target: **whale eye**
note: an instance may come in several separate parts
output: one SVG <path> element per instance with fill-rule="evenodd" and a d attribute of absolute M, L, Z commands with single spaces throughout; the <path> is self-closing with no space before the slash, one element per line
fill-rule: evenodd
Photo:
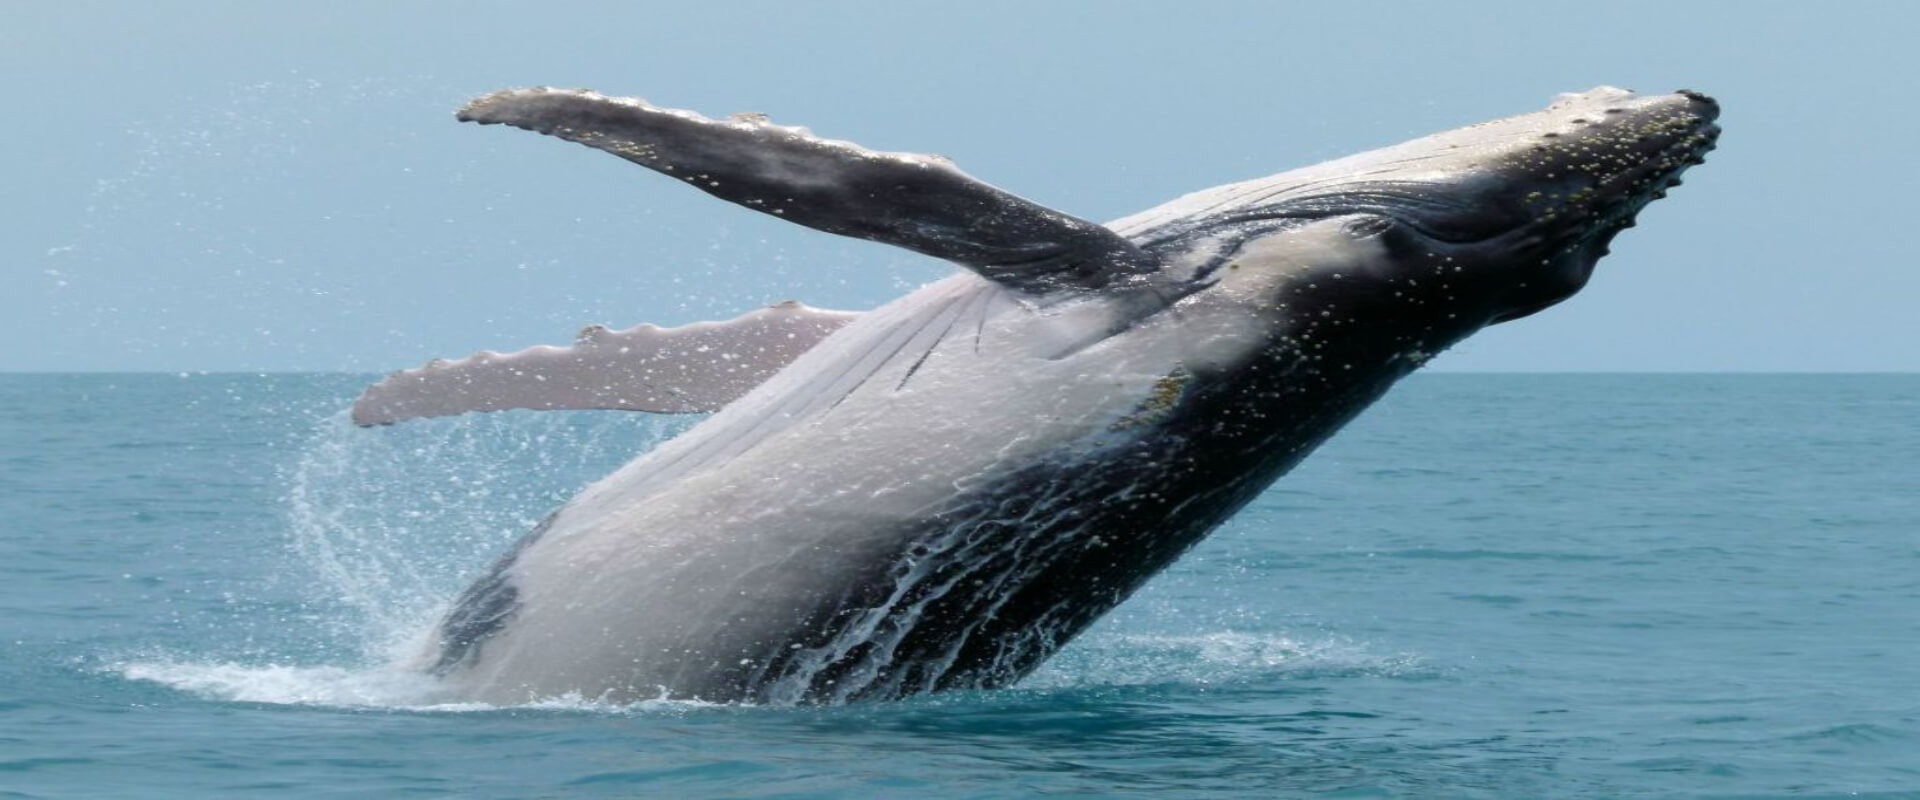
<path fill-rule="evenodd" d="M 1385 234 L 1395 226 L 1395 222 L 1388 217 L 1375 215 L 1363 215 L 1346 222 L 1343 228 L 1346 233 L 1356 239 L 1363 239 L 1379 237 Z"/>

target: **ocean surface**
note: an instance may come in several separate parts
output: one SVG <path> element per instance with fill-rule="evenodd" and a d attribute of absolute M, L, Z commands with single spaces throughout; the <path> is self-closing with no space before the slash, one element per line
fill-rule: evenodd
<path fill-rule="evenodd" d="M 688 420 L 615 413 L 508 413 L 358 430 L 341 413 L 366 378 L 346 375 L 0 375 L 0 797 L 1127 797 L 1920 797 L 1920 376 L 1420 375 L 1409 380 L 1221 530 L 1017 688 L 834 708 L 745 707 L 659 701 L 617 707 L 569 697 L 531 707 L 421 706 L 419 679 L 381 669 L 492 556 L 577 488 L 687 425 Z"/>

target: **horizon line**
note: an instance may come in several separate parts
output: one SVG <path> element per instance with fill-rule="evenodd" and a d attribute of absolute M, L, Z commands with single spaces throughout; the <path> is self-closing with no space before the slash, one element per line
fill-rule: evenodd
<path fill-rule="evenodd" d="M 1806 369 L 1758 370 L 1697 370 L 1663 369 L 1627 370 L 1607 369 L 1591 370 L 1461 369 L 1416 370 L 1412 375 L 1677 375 L 1761 376 L 1780 375 L 1835 376 L 1890 375 L 1920 375 L 1920 370 L 1828 370 Z M 101 369 L 51 370 L 0 368 L 0 376 L 126 375 L 191 377 L 240 376 L 383 376 L 394 374 L 395 370 L 373 371 L 330 369 Z"/>

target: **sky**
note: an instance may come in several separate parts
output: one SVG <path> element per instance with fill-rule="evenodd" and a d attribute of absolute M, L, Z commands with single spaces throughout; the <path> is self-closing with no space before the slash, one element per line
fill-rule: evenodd
<path fill-rule="evenodd" d="M 879 149 L 943 154 L 985 181 L 1086 219 L 1111 220 L 1205 186 L 1256 177 L 1470 123 L 1541 108 L 1557 93 L 1611 84 L 1644 91 L 1703 90 L 1723 102 L 1721 148 L 1623 235 L 1582 294 L 1547 312 L 1485 331 L 1434 361 L 1432 369 L 1458 371 L 1920 371 L 1920 272 L 1906 240 L 1920 208 L 1920 104 L 1915 104 L 1920 7 L 1899 3 L 1793 3 L 965 2 L 455 3 L 451 2 L 1 2 L 0 67 L 11 93 L 0 136 L 0 308 L 0 371 L 389 371 L 436 357 L 568 341 L 581 326 L 716 320 L 789 298 L 828 308 L 870 309 L 952 268 L 887 246 L 829 236 L 740 209 L 603 154 L 524 132 L 457 124 L 451 112 L 475 94 L 522 85 L 586 87 L 717 115 L 750 110 Z"/>

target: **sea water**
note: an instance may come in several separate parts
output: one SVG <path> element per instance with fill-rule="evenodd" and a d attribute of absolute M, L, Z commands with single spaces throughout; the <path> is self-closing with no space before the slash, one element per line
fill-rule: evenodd
<path fill-rule="evenodd" d="M 685 427 L 689 419 L 613 413 L 507 413 L 357 430 L 341 415 L 364 375 L 0 375 L 0 797 L 957 797 L 1062 796 L 1609 797 L 1920 796 L 1920 376 L 1416 375 L 1228 524 L 1018 687 L 844 707 L 776 708 L 659 701 L 616 706 L 573 697 L 522 707 L 428 705 L 420 677 L 386 669 L 493 555 L 582 485 Z"/>

